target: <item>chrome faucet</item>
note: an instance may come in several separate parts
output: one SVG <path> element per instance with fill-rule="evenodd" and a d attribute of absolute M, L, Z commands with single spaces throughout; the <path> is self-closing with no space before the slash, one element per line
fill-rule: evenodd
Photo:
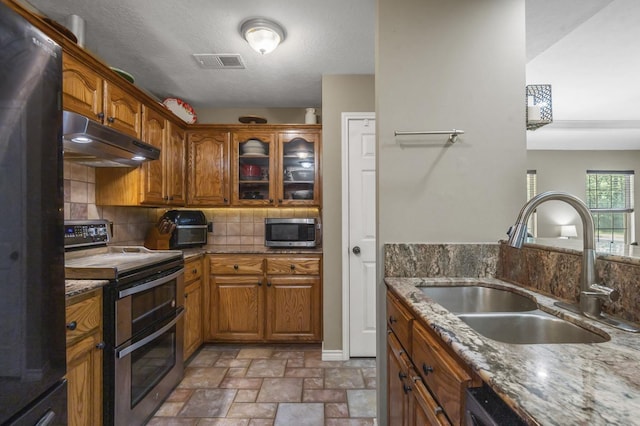
<path fill-rule="evenodd" d="M 556 200 L 565 202 L 572 206 L 578 213 L 581 219 L 583 227 L 583 256 L 579 303 L 578 307 L 557 301 L 556 305 L 599 321 L 630 331 L 636 332 L 640 330 L 634 326 L 604 315 L 602 309 L 602 302 L 614 302 L 620 299 L 620 293 L 616 290 L 596 283 L 595 261 L 596 257 L 595 250 L 595 232 L 593 218 L 589 209 L 584 202 L 575 196 L 564 192 L 548 191 L 537 195 L 528 201 L 521 210 L 514 226 L 509 229 L 508 245 L 515 248 L 521 248 L 527 234 L 527 223 L 531 215 L 538 206 L 544 202 L 552 200 Z"/>

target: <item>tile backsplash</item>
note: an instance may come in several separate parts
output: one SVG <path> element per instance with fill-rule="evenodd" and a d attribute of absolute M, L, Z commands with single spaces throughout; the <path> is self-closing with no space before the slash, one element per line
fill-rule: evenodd
<path fill-rule="evenodd" d="M 112 243 L 124 245 L 142 245 L 148 231 L 169 208 L 96 206 L 95 201 L 95 169 L 65 160 L 64 165 L 64 220 L 104 219 L 113 222 Z M 208 222 L 213 222 L 213 231 L 208 234 L 208 245 L 264 245 L 264 217 L 320 217 L 319 209 L 302 207 L 290 208 L 225 208 L 198 209 L 204 212 Z"/>

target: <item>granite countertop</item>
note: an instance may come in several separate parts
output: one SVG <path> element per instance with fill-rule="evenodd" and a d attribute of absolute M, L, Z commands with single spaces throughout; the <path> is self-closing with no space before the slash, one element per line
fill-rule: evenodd
<path fill-rule="evenodd" d="M 266 247 L 263 245 L 207 245 L 200 248 L 205 254 L 322 254 L 322 248 L 317 247 L 315 248 L 301 248 L 297 247 L 287 248 L 278 248 Z"/>
<path fill-rule="evenodd" d="M 71 297 L 103 287 L 110 282 L 107 280 L 67 279 L 65 282 L 65 295 L 67 299 Z"/>
<path fill-rule="evenodd" d="M 404 302 L 413 309 L 414 314 L 438 334 L 478 375 L 531 424 L 550 425 L 582 424 L 587 425 L 625 425 L 640 424 L 640 335 L 622 331 L 557 308 L 553 304 L 555 299 L 494 278 L 385 278 L 386 285 Z M 514 288 L 518 292 L 534 296 L 541 310 L 558 315 L 562 318 L 608 334 L 611 341 L 595 344 L 549 344 L 521 345 L 501 343 L 482 336 L 451 313 L 424 295 L 417 287 L 437 285 L 459 285 L 481 283 L 486 286 Z"/>

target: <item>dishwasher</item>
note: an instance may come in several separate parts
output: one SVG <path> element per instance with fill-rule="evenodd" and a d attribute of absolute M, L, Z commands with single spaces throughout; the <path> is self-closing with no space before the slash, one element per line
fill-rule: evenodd
<path fill-rule="evenodd" d="M 525 422 L 487 385 L 483 383 L 483 386 L 474 388 L 468 388 L 466 392 L 466 403 L 465 426 L 526 426 Z"/>

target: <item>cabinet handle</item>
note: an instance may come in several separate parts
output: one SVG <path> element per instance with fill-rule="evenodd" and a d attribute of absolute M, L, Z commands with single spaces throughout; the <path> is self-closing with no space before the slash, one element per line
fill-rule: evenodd
<path fill-rule="evenodd" d="M 400 371 L 398 374 L 398 376 L 401 381 L 407 377 L 407 374 Z"/>
<path fill-rule="evenodd" d="M 295 264 L 291 264 L 290 267 L 291 271 L 294 271 L 296 267 Z"/>
<path fill-rule="evenodd" d="M 188 299 L 188 294 L 185 294 L 184 297 L 186 299 Z"/>
<path fill-rule="evenodd" d="M 271 281 L 267 281 L 267 286 L 270 287 L 271 287 L 272 284 Z"/>
<path fill-rule="evenodd" d="M 269 199 L 269 203 L 273 203 L 275 201 L 273 199 Z"/>
<path fill-rule="evenodd" d="M 76 321 L 72 321 L 66 325 L 66 328 L 69 330 L 75 330 L 77 327 L 77 323 Z"/>
<path fill-rule="evenodd" d="M 422 369 L 425 375 L 428 375 L 429 373 L 433 373 L 433 367 L 429 366 L 424 363 L 423 362 Z"/>
<path fill-rule="evenodd" d="M 106 345 L 104 341 L 102 341 L 97 344 L 96 343 L 96 348 L 100 350 L 103 350 L 104 349 Z"/>
<path fill-rule="evenodd" d="M 228 199 L 226 198 L 223 199 L 224 203 L 228 203 Z"/>
<path fill-rule="evenodd" d="M 405 384 L 403 384 L 403 390 L 405 394 L 406 394 L 410 391 L 413 389 L 409 386 Z"/>
<path fill-rule="evenodd" d="M 192 271 L 193 274 L 196 274 L 198 270 L 194 268 Z"/>
<path fill-rule="evenodd" d="M 107 117 L 107 121 L 110 123 L 114 123 L 115 122 L 115 118 L 113 117 Z"/>
<path fill-rule="evenodd" d="M 240 267 L 236 264 L 233 265 L 234 270 L 238 270 L 239 268 Z"/>
<path fill-rule="evenodd" d="M 262 286 L 262 282 L 260 279 L 257 283 L 258 286 Z"/>
<path fill-rule="evenodd" d="M 104 119 L 104 113 L 102 112 L 100 112 L 96 114 L 99 119 L 102 120 Z"/>
<path fill-rule="evenodd" d="M 283 202 L 283 199 L 278 199 L 278 202 L 281 203 Z"/>
<path fill-rule="evenodd" d="M 397 318 L 396 320 L 393 316 L 390 316 L 389 319 L 389 323 L 392 324 L 396 322 L 397 322 Z"/>

